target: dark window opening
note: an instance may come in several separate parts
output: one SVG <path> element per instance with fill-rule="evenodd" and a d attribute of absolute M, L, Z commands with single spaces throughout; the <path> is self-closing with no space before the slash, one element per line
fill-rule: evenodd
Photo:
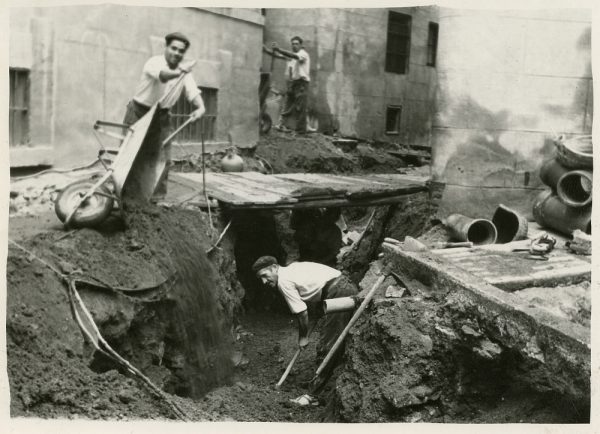
<path fill-rule="evenodd" d="M 436 65 L 436 61 L 438 42 L 439 25 L 436 23 L 430 22 L 429 25 L 428 39 L 427 50 L 427 65 L 435 67 Z"/>
<path fill-rule="evenodd" d="M 187 126 L 176 136 L 175 140 L 180 143 L 197 143 L 201 142 L 203 132 L 205 141 L 215 140 L 217 112 L 217 89 L 211 88 L 199 87 L 202 93 L 201 95 L 205 106 L 205 113 L 199 121 L 192 123 Z M 194 109 L 193 105 L 188 101 L 184 93 L 183 93 L 171 110 L 173 130 L 177 129 L 186 121 L 190 114 Z"/>
<path fill-rule="evenodd" d="M 402 109 L 402 106 L 388 106 L 386 112 L 386 134 L 399 134 Z"/>
<path fill-rule="evenodd" d="M 26 145 L 29 141 L 29 89 L 30 85 L 29 76 L 29 71 L 25 69 L 21 69 L 9 68 L 10 82 L 9 109 L 9 142 L 11 146 L 20 145 Z"/>
<path fill-rule="evenodd" d="M 411 16 L 395 12 L 389 12 L 387 40 L 385 71 L 401 74 L 406 74 L 408 70 L 410 51 L 411 29 Z"/>

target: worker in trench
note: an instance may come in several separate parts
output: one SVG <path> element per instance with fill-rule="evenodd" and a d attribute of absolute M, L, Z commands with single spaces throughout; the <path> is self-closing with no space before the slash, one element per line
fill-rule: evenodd
<path fill-rule="evenodd" d="M 161 143 L 169 136 L 171 128 L 170 121 L 170 110 L 180 98 L 182 92 L 185 92 L 186 98 L 195 107 L 190 116 L 194 122 L 200 119 L 205 112 L 205 108 L 200 90 L 190 72 L 193 62 L 183 62 L 184 56 L 190 45 L 189 39 L 181 33 L 176 32 L 165 35 L 165 47 L 164 54 L 152 57 L 144 65 L 141 76 L 133 97 L 127 106 L 123 124 L 132 125 L 145 115 L 155 103 L 160 102 L 158 109 L 158 122 L 153 122 L 146 136 L 159 138 Z M 167 191 L 167 180 L 171 153 L 170 142 L 162 148 L 163 155 L 166 162 L 166 167 L 158 182 L 154 195 L 153 200 L 163 199 Z M 185 74 L 181 84 L 177 79 Z"/>
<path fill-rule="evenodd" d="M 280 266 L 273 256 L 262 256 L 254 263 L 252 268 L 261 283 L 273 289 L 277 288 L 285 300 L 290 310 L 296 317 L 298 325 L 298 344 L 300 348 L 305 348 L 309 342 L 309 324 L 308 305 L 312 305 L 319 316 L 323 316 L 322 301 L 335 298 L 354 296 L 358 293 L 358 288 L 350 279 L 338 270 L 325 265 L 313 262 L 294 262 L 287 266 Z M 327 314 L 317 344 L 317 362 L 323 360 L 332 347 L 352 316 L 352 311 Z M 340 347 L 328 369 L 313 384 L 315 391 L 323 385 L 334 366 L 339 360 L 343 347 Z"/>

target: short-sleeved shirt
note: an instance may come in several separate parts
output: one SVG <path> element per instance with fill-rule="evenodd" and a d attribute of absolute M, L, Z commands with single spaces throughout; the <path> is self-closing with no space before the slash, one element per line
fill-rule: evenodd
<path fill-rule="evenodd" d="M 164 83 L 160 81 L 159 75 L 161 70 L 170 69 L 170 68 L 163 54 L 151 58 L 145 63 L 140 80 L 135 92 L 133 99 L 139 103 L 146 106 L 151 107 L 170 91 L 178 82 L 177 78 L 168 81 Z M 183 86 L 179 86 L 172 94 L 161 103 L 161 107 L 166 108 L 172 107 L 180 97 L 182 90 L 185 90 L 186 96 L 190 102 L 201 93 L 192 75 L 188 72 L 183 79 Z"/>
<path fill-rule="evenodd" d="M 324 286 L 330 281 L 340 276 L 341 272 L 335 269 L 322 264 L 311 262 L 296 262 L 284 267 L 279 267 L 277 287 L 284 297 L 292 313 L 296 314 L 307 310 L 306 302 L 316 302 L 321 300 L 321 293 Z"/>
<path fill-rule="evenodd" d="M 294 80 L 303 79 L 310 82 L 310 58 L 308 54 L 304 49 L 300 49 L 299 51 L 295 53 L 300 59 L 304 59 L 303 63 L 296 59 L 292 59 L 291 65 L 292 67 L 292 75 L 291 79 Z"/>

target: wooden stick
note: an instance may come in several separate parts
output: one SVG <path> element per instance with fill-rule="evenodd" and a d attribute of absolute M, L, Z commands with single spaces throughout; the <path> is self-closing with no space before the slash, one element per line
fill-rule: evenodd
<path fill-rule="evenodd" d="M 292 368 L 300 354 L 303 348 L 299 347 L 296 351 L 293 357 L 288 365 L 286 369 L 276 386 L 276 388 L 280 388 L 280 387 L 283 383 L 291 371 Z M 318 319 L 312 326 L 309 331 L 307 335 L 308 338 L 318 323 Z"/>
<path fill-rule="evenodd" d="M 189 124 L 193 121 L 192 117 L 190 117 L 179 127 L 165 139 L 162 143 L 163 148 L 175 135 L 176 135 Z"/>
<path fill-rule="evenodd" d="M 342 332 L 317 370 L 314 379 L 315 379 L 320 375 L 331 360 L 336 352 L 342 344 L 350 329 L 354 325 L 365 309 L 379 287 L 388 276 L 388 273 L 381 275 L 373 285 L 362 302 Z"/>

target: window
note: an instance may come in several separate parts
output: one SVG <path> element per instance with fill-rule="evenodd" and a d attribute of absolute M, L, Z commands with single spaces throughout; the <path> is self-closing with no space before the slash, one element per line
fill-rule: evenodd
<path fill-rule="evenodd" d="M 411 16 L 395 12 L 389 12 L 385 71 L 401 74 L 406 74 L 408 70 L 410 50 L 411 24 Z"/>
<path fill-rule="evenodd" d="M 192 123 L 186 127 L 176 136 L 176 140 L 181 143 L 196 143 L 201 142 L 201 135 L 204 131 L 204 140 L 208 141 L 215 140 L 215 135 L 217 112 L 217 89 L 211 88 L 199 87 L 202 93 L 202 96 L 206 111 L 200 121 Z M 182 125 L 187 119 L 189 115 L 193 110 L 193 106 L 187 99 L 184 92 L 171 110 L 172 116 L 172 128 L 175 129 Z"/>
<path fill-rule="evenodd" d="M 399 134 L 402 108 L 401 106 L 388 106 L 386 112 L 386 134 Z"/>
<path fill-rule="evenodd" d="M 438 39 L 439 25 L 436 23 L 430 22 L 429 25 L 428 39 L 427 50 L 427 65 L 435 67 L 436 65 L 437 48 L 438 44 Z"/>
<path fill-rule="evenodd" d="M 28 143 L 29 139 L 29 70 L 23 69 L 9 68 L 10 82 L 9 109 L 9 135 L 10 145 L 23 145 Z"/>

